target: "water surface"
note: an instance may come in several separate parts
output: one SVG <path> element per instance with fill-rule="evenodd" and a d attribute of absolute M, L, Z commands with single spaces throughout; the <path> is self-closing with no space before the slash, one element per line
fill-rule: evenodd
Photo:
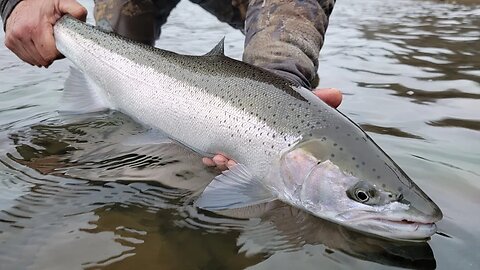
<path fill-rule="evenodd" d="M 478 269 L 480 241 L 480 142 L 480 10 L 476 1 L 344 0 L 336 4 L 321 57 L 320 70 L 321 86 L 342 88 L 345 95 L 340 110 L 362 125 L 377 142 L 443 210 L 444 219 L 438 223 L 439 232 L 428 242 L 396 242 L 368 236 L 322 220 L 278 202 L 271 203 L 219 215 L 199 210 L 192 206 L 192 201 L 216 173 L 203 167 L 199 156 L 175 144 L 146 140 L 140 135 L 147 130 L 124 115 L 114 112 L 75 116 L 60 115 L 56 112 L 69 66 L 68 60 L 57 61 L 50 69 L 37 69 L 20 62 L 3 46 L 0 50 L 0 269 L 362 269 Z M 197 6 L 183 1 L 174 11 L 164 27 L 158 47 L 189 54 L 204 54 L 226 35 L 226 54 L 235 58 L 242 57 L 243 35 L 221 23 Z M 83 1 L 91 9 L 93 3 Z"/>

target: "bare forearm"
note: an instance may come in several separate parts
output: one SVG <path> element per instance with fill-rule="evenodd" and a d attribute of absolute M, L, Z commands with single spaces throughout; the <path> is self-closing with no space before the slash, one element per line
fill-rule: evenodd
<path fill-rule="evenodd" d="M 318 82 L 317 78 L 318 60 L 319 52 L 324 42 L 324 38 L 328 23 L 329 16 L 332 12 L 335 0 L 296 0 L 292 1 L 274 0 L 252 0 L 247 11 L 245 51 L 243 56 L 243 60 L 250 63 L 270 70 L 290 80 L 294 83 L 310 88 L 315 87 Z"/>

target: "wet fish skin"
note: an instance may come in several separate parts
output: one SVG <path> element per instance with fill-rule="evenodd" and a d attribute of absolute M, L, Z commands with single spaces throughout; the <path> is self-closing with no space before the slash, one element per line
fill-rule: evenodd
<path fill-rule="evenodd" d="M 244 206 L 277 198 L 306 210 L 318 216 L 359 229 L 395 238 L 395 232 L 380 232 L 378 226 L 369 221 L 380 218 L 369 214 L 373 210 L 381 212 L 381 220 L 395 219 L 389 228 L 402 229 L 398 223 L 403 219 L 421 224 L 435 222 L 441 219 L 442 213 L 438 207 L 371 139 L 366 133 L 345 116 L 321 101 L 308 90 L 294 86 L 290 82 L 267 71 L 224 56 L 222 43 L 205 56 L 193 56 L 183 55 L 132 42 L 112 33 L 107 33 L 65 15 L 54 27 L 57 48 L 79 68 L 86 78 L 67 81 L 70 86 L 78 85 L 82 80 L 88 83 L 92 89 L 86 96 L 80 97 L 67 93 L 72 101 L 88 100 L 85 106 L 89 109 L 109 108 L 121 111 L 143 124 L 163 131 L 175 140 L 205 155 L 222 153 L 237 161 L 241 165 L 212 182 L 199 200 L 204 208 L 212 210 Z M 358 202 L 348 193 L 362 181 L 373 189 L 372 193 L 392 198 L 376 205 Z M 312 180 L 312 176 L 337 177 L 339 181 L 332 181 L 330 186 L 324 184 L 321 177 Z M 339 189 L 338 197 L 327 201 L 329 189 Z M 424 236 L 434 233 L 434 227 L 429 227 Z M 402 238 L 408 238 L 408 233 L 398 234 Z M 299 158 L 306 161 L 299 164 L 294 161 Z M 326 205 L 312 205 L 313 201 Z"/>

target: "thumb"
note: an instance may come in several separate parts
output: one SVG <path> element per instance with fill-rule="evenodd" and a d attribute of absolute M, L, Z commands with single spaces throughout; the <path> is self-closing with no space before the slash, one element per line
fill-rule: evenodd
<path fill-rule="evenodd" d="M 67 13 L 80 20 L 85 21 L 86 19 L 87 13 L 87 9 L 77 2 L 78 1 L 72 0 L 60 0 L 58 1 L 59 5 L 59 11 L 63 14 L 67 14 Z"/>
<path fill-rule="evenodd" d="M 340 90 L 333 88 L 324 88 L 320 89 L 314 89 L 313 93 L 322 100 L 329 105 L 334 108 L 336 108 L 341 104 L 342 100 L 342 94 Z"/>

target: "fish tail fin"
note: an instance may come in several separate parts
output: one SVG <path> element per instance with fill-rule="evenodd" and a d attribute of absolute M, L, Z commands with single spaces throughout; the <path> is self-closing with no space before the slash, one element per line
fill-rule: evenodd
<path fill-rule="evenodd" d="M 61 106 L 59 110 L 62 113 L 69 113 L 73 114 L 82 113 L 94 112 L 107 110 L 110 107 L 105 97 L 101 95 L 101 92 L 98 87 L 85 76 L 86 75 L 76 68 L 71 66 L 69 76 L 65 82 Z"/>

